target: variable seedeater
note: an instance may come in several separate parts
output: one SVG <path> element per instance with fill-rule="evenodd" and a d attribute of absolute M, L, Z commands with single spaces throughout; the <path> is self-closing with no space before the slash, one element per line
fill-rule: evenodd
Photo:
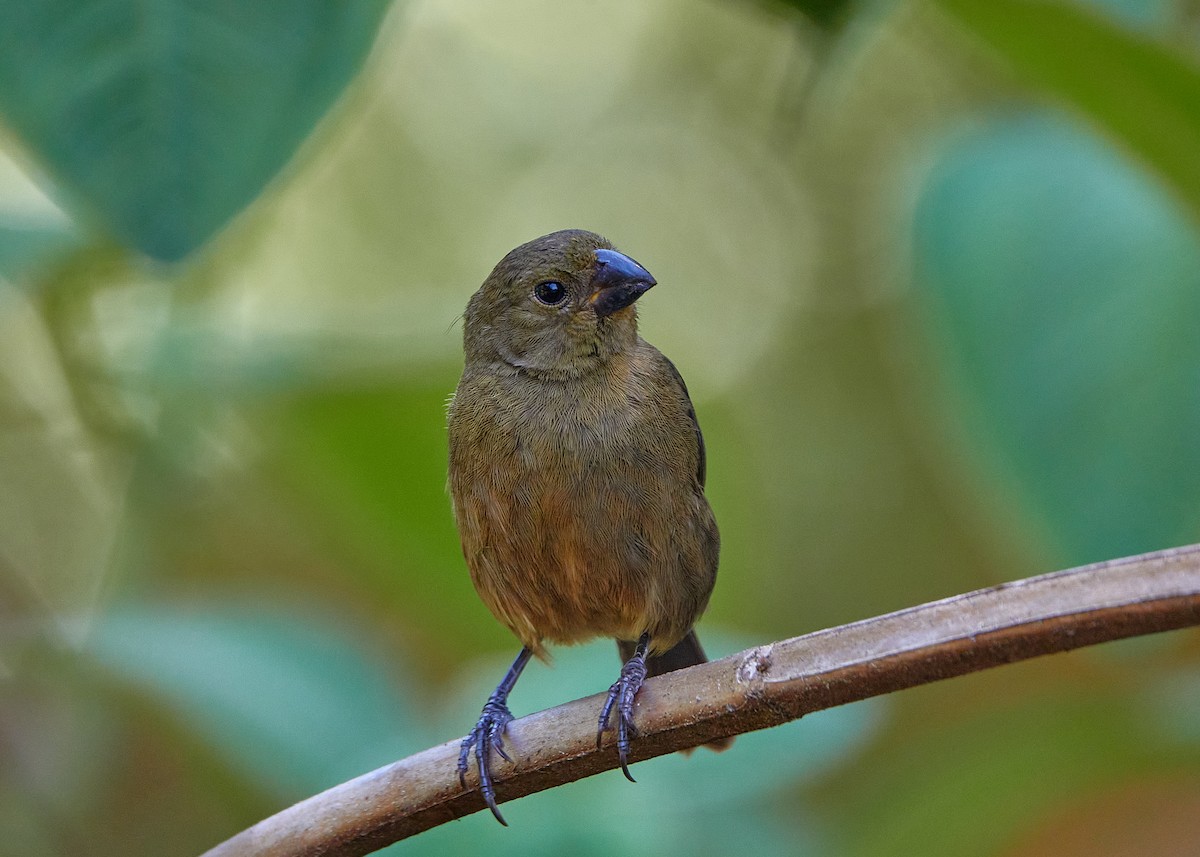
<path fill-rule="evenodd" d="M 463 550 L 475 589 L 491 611 L 524 646 L 461 746 L 458 770 L 463 785 L 473 749 L 483 798 L 501 824 L 491 773 L 491 752 L 508 759 L 501 737 L 512 718 L 506 698 L 532 654 L 544 658 L 546 643 L 576 643 L 600 636 L 615 638 L 625 662 L 599 717 L 598 743 L 615 712 L 618 754 L 626 776 L 635 697 L 645 678 L 705 661 L 693 627 L 707 604 L 717 576 L 719 531 L 705 495 L 706 459 L 702 435 L 684 382 L 672 362 L 638 335 L 635 301 L 657 283 L 647 270 L 595 233 L 569 229 L 538 238 L 507 253 L 469 301 L 464 317 L 465 368 L 449 408 L 449 487 Z"/>

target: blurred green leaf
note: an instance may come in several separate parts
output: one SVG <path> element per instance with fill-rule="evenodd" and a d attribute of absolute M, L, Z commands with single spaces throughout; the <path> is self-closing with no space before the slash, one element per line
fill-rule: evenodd
<path fill-rule="evenodd" d="M 771 0 L 771 5 L 789 7 L 798 11 L 815 23 L 825 29 L 833 29 L 846 18 L 851 5 L 851 0 Z"/>
<path fill-rule="evenodd" d="M 122 513 L 122 461 L 119 451 L 99 439 L 89 431 L 40 306 L 28 295 L 0 281 L 0 487 L 0 590 L 11 588 L 45 608 L 71 616 L 87 614 L 97 602 Z M 0 599 L 15 607 L 16 600 Z"/>
<path fill-rule="evenodd" d="M 30 275 L 36 276 L 41 267 L 81 244 L 81 236 L 67 225 L 37 225 L 0 222 L 0 279 L 18 281 Z"/>
<path fill-rule="evenodd" d="M 1167 47 L 1128 30 L 1090 10 L 1068 4 L 1035 0 L 939 0 L 940 4 L 1034 84 L 1071 104 L 1160 174 L 1189 205 L 1194 216 L 1200 218 L 1200 97 L 1200 69 Z"/>
<path fill-rule="evenodd" d="M 1132 554 L 1196 539 L 1200 508 L 1200 445 L 1200 410 L 1196 403 L 1200 350 L 1195 321 L 1200 315 L 1200 238 L 1172 200 L 1102 141 L 1044 115 L 998 120 L 951 145 L 936 164 L 919 200 L 914 224 L 918 281 L 934 313 L 932 330 L 943 347 L 944 366 L 975 450 L 983 454 L 999 484 L 1016 489 L 1029 521 L 1037 522 L 1070 563 Z"/>
<path fill-rule="evenodd" d="M 107 616 L 91 638 L 88 653 L 112 674 L 162 703 L 227 757 L 229 764 L 249 780 L 285 798 L 303 797 L 423 748 L 428 740 L 420 718 L 396 690 L 398 667 L 369 657 L 352 638 L 322 626 L 299 610 L 284 615 L 232 606 L 186 609 L 160 605 L 124 609 Z"/>
<path fill-rule="evenodd" d="M 129 0 L 0 0 L 0 113 L 67 193 L 123 240 L 154 257 L 175 261 L 200 245 L 262 190 L 357 72 L 388 4 L 383 0 L 331 4 L 317 0 L 272 0 L 268 2 L 157 0 L 148 3 Z"/>
<path fill-rule="evenodd" d="M 455 532 L 446 483 L 447 450 L 445 402 L 456 381 L 452 370 L 447 374 L 432 373 L 422 385 L 356 390 L 325 391 L 294 400 L 286 409 L 266 415 L 278 438 L 280 479 L 311 504 L 311 513 L 347 556 L 347 570 L 362 574 L 358 583 L 395 616 L 402 617 L 407 631 L 437 643 L 430 652 L 431 664 L 509 637 L 507 630 L 492 620 L 472 589 Z"/>
<path fill-rule="evenodd" d="M 1093 7 L 1131 27 L 1151 32 L 1156 28 L 1168 29 L 1173 22 L 1179 18 L 1181 11 L 1177 0 L 1075 0 L 1081 4 Z"/>

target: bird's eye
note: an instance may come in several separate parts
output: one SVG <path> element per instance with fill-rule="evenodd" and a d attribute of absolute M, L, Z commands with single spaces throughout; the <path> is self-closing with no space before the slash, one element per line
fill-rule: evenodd
<path fill-rule="evenodd" d="M 534 287 L 534 295 L 537 300 L 542 303 L 549 306 L 554 306 L 562 303 L 567 294 L 567 290 L 560 282 L 552 280 L 539 283 Z"/>

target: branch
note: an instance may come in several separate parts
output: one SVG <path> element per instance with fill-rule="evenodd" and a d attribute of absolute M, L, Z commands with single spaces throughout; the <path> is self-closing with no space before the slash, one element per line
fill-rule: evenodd
<path fill-rule="evenodd" d="M 1200 624 L 1200 544 L 1020 580 L 745 651 L 726 658 L 647 680 L 637 698 L 636 719 L 640 732 L 632 747 L 631 760 L 641 760 L 696 746 L 712 740 L 778 725 L 812 712 L 906 688 L 1038 656 L 1123 638 Z M 477 792 L 460 788 L 456 775 L 457 739 L 346 782 L 280 812 L 208 851 L 206 857 L 356 857 L 485 807 Z M 601 697 L 591 696 L 516 720 L 509 725 L 506 742 L 514 763 L 495 760 L 498 800 L 511 800 L 617 767 L 616 753 L 610 739 L 597 751 L 594 734 Z"/>

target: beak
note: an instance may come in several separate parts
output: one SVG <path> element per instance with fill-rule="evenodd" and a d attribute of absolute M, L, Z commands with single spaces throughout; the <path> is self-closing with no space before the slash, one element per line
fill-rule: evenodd
<path fill-rule="evenodd" d="M 592 282 L 592 292 L 589 302 L 599 318 L 604 318 L 633 304 L 639 297 L 656 284 L 656 280 L 637 262 L 621 253 L 607 249 L 596 249 L 595 254 L 596 262 Z"/>

